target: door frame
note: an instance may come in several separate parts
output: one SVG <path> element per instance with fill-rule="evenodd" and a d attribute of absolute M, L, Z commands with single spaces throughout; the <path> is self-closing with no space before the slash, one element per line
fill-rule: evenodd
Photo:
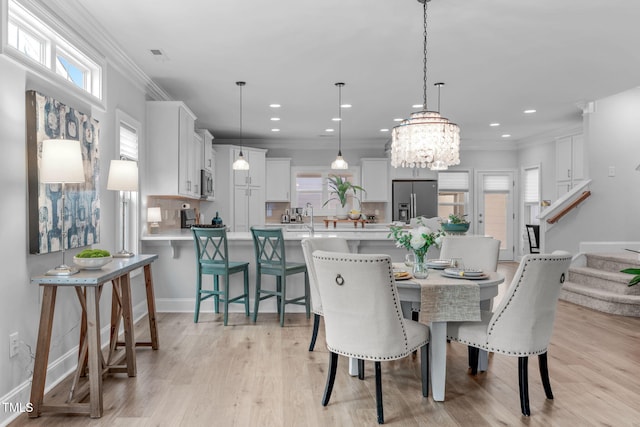
<path fill-rule="evenodd" d="M 516 182 L 518 175 L 516 169 L 504 169 L 490 170 L 476 170 L 474 174 L 474 229 L 479 234 L 484 235 L 484 226 L 480 220 L 481 208 L 484 198 L 484 182 L 483 177 L 486 175 L 509 175 L 511 179 L 511 184 L 507 206 L 507 241 L 504 245 L 506 249 L 502 249 L 502 244 L 500 251 L 499 260 L 504 261 L 511 261 L 515 259 L 516 251 L 516 246 L 515 233 L 518 222 L 516 218 L 518 195 Z"/>

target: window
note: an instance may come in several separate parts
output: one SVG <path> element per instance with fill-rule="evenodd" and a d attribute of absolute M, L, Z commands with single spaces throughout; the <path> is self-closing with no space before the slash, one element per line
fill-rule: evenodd
<path fill-rule="evenodd" d="M 539 220 L 537 217 L 540 211 L 540 170 L 539 166 L 534 166 L 536 167 L 525 168 L 523 172 L 523 201 L 524 205 L 523 214 L 523 219 L 525 224 L 539 224 Z"/>
<path fill-rule="evenodd" d="M 61 77 L 67 82 L 99 99 L 102 99 L 102 66 L 79 48 L 61 36 L 41 19 L 15 0 L 9 0 L 6 46 L 12 48 L 6 51 L 38 73 L 42 73 L 43 68 Z M 33 67 L 34 62 L 43 67 Z"/>
<path fill-rule="evenodd" d="M 314 209 L 315 214 L 321 216 L 331 216 L 335 215 L 339 201 L 335 200 L 330 201 L 324 207 L 323 205 L 330 197 L 327 178 L 332 175 L 337 175 L 347 180 L 355 185 L 359 185 L 359 167 L 353 167 L 348 170 L 338 172 L 334 170 L 322 168 L 304 167 L 293 167 L 292 172 L 295 183 L 295 191 L 292 198 L 292 207 L 305 207 L 307 203 L 311 203 Z M 359 202 L 351 202 L 352 206 L 356 209 L 360 207 Z"/>
<path fill-rule="evenodd" d="M 469 173 L 465 171 L 463 172 L 438 172 L 438 216 L 442 218 L 447 218 L 451 214 L 455 214 L 459 216 L 463 216 L 469 213 L 468 207 L 469 197 Z"/>
<path fill-rule="evenodd" d="M 121 221 L 122 216 L 123 202 L 123 197 L 126 199 L 124 204 L 126 223 L 124 239 L 126 243 L 124 246 L 130 251 L 136 253 L 138 252 L 139 220 L 139 192 L 120 192 L 118 199 L 118 217 Z M 138 162 L 138 136 L 140 127 L 139 123 L 121 111 L 117 109 L 117 130 L 119 146 L 119 158 Z M 121 240 L 121 233 L 117 238 Z M 118 247 L 122 247 L 121 241 Z"/>

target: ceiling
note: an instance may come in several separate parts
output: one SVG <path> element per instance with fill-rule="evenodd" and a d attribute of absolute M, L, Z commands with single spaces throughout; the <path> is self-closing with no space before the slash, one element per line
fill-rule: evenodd
<path fill-rule="evenodd" d="M 337 146 L 337 136 L 324 130 L 337 127 L 331 119 L 338 115 L 338 90 L 333 83 L 343 81 L 342 100 L 353 108 L 343 109 L 342 136 L 343 146 L 384 146 L 391 134 L 379 130 L 395 126 L 394 118 L 406 118 L 422 100 L 422 5 L 415 0 L 277 0 L 269 2 L 254 0 L 134 0 L 74 0 L 76 7 L 85 8 L 98 22 L 95 30 L 108 32 L 119 47 L 158 85 L 174 99 L 184 101 L 197 116 L 197 127 L 209 129 L 218 140 L 239 138 L 239 90 L 235 82 L 242 79 L 248 83 L 243 90 L 243 132 L 247 145 L 274 144 L 299 147 Z M 428 3 L 428 107 L 438 109 L 435 82 L 443 82 L 440 112 L 461 127 L 462 149 L 515 145 L 523 142 L 546 138 L 580 127 L 582 108 L 584 104 L 640 85 L 640 52 L 636 44 L 640 38 L 640 1 L 564 0 L 515 1 L 511 0 L 434 0 Z M 163 57 L 152 56 L 150 49 L 161 49 Z M 523 114 L 524 109 L 537 109 L 535 114 Z M 273 102 L 283 105 L 278 110 L 269 107 Z"/>

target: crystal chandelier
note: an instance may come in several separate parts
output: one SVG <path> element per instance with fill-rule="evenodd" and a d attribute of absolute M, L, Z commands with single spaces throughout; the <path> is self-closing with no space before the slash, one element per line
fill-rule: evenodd
<path fill-rule="evenodd" d="M 392 130 L 391 163 L 392 167 L 418 167 L 423 168 L 427 167 L 433 170 L 446 170 L 449 166 L 459 164 L 460 130 L 458 126 L 441 116 L 439 112 L 427 111 L 427 3 L 431 0 L 418 0 L 423 6 L 423 98 L 423 110 L 411 114 L 409 119 L 404 120 Z"/>
<path fill-rule="evenodd" d="M 237 159 L 233 162 L 232 167 L 233 170 L 249 170 L 250 168 L 248 161 L 244 158 L 242 150 L 243 139 L 242 118 L 242 88 L 247 82 L 239 81 L 235 83 L 239 87 L 240 91 L 240 140 L 241 138 L 240 147 L 240 151 Z"/>
<path fill-rule="evenodd" d="M 346 83 L 338 82 L 334 85 L 338 87 L 339 96 L 338 103 L 339 116 L 338 114 L 338 127 L 339 149 L 338 154 L 336 158 L 331 165 L 331 169 L 336 170 L 344 170 L 348 169 L 348 163 L 344 159 L 341 152 L 341 125 L 342 121 L 341 116 L 342 105 L 341 100 L 341 89 Z"/>

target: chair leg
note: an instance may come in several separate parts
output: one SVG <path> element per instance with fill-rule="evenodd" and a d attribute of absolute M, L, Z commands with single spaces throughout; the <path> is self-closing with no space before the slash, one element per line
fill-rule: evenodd
<path fill-rule="evenodd" d="M 260 300 L 261 290 L 261 273 L 259 269 L 257 269 L 256 272 L 256 283 L 255 300 L 254 305 L 253 322 L 255 323 L 257 319 L 258 312 Z"/>
<path fill-rule="evenodd" d="M 374 364 L 375 368 L 376 388 L 376 400 L 377 412 L 378 424 L 384 424 L 383 404 L 382 393 L 381 368 L 381 362 L 376 360 Z"/>
<path fill-rule="evenodd" d="M 224 326 L 227 326 L 228 321 L 229 295 L 229 276 L 228 271 L 225 276 L 224 289 L 224 295 L 223 300 L 224 304 L 223 323 Z"/>
<path fill-rule="evenodd" d="M 429 360 L 428 355 L 429 349 L 429 345 L 428 343 L 421 347 L 420 353 L 421 357 L 421 371 L 422 387 L 422 391 L 423 397 L 428 397 L 429 367 Z"/>
<path fill-rule="evenodd" d="M 335 379 L 338 361 L 338 354 L 330 351 L 329 368 L 325 390 L 323 397 L 322 404 L 323 406 L 327 406 L 329 402 L 331 395 Z"/>
<path fill-rule="evenodd" d="M 286 296 L 286 276 L 281 277 L 281 295 L 279 300 L 280 304 L 280 326 L 283 327 L 284 325 L 285 314 Z"/>
<path fill-rule="evenodd" d="M 313 351 L 315 346 L 320 320 L 320 315 L 316 313 L 314 313 L 314 319 L 312 335 L 310 344 L 309 349 L 309 351 Z"/>
<path fill-rule="evenodd" d="M 219 291 L 219 278 L 218 274 L 213 276 L 214 280 L 214 290 L 217 294 L 214 294 L 214 310 L 217 315 L 219 312 L 219 300 L 220 298 L 218 293 Z"/>
<path fill-rule="evenodd" d="M 542 382 L 545 391 L 546 399 L 554 399 L 550 384 L 549 378 L 547 358 L 547 353 L 545 353 L 538 355 L 539 368 Z"/>
<path fill-rule="evenodd" d="M 308 272 L 306 271 L 304 272 L 305 282 L 305 302 L 306 316 L 308 320 L 310 317 L 310 291 L 309 287 L 310 287 L 309 283 Z"/>
<path fill-rule="evenodd" d="M 519 377 L 519 381 L 520 401 L 522 414 L 525 416 L 530 416 L 529 400 L 528 389 L 528 356 L 520 356 L 518 363 Z"/>
<path fill-rule="evenodd" d="M 364 359 L 359 359 L 357 360 L 358 364 L 358 377 L 360 380 L 364 380 L 365 376 L 365 363 Z"/>
<path fill-rule="evenodd" d="M 471 347 L 473 346 L 468 346 L 468 352 L 469 366 L 471 370 L 471 374 L 473 375 L 477 375 L 478 370 L 479 348 Z"/>
<path fill-rule="evenodd" d="M 202 277 L 200 273 L 201 272 L 197 272 L 196 289 L 196 300 L 194 316 L 194 323 L 198 323 L 199 317 L 200 306 L 201 298 L 201 283 Z"/>
<path fill-rule="evenodd" d="M 279 315 L 281 312 L 281 304 L 282 298 L 284 294 L 282 290 L 282 280 L 281 276 L 276 276 L 276 301 L 277 311 Z"/>
<path fill-rule="evenodd" d="M 244 277 L 244 296 L 245 314 L 248 318 L 250 316 L 249 301 L 249 275 L 248 266 L 245 266 L 243 273 Z"/>

